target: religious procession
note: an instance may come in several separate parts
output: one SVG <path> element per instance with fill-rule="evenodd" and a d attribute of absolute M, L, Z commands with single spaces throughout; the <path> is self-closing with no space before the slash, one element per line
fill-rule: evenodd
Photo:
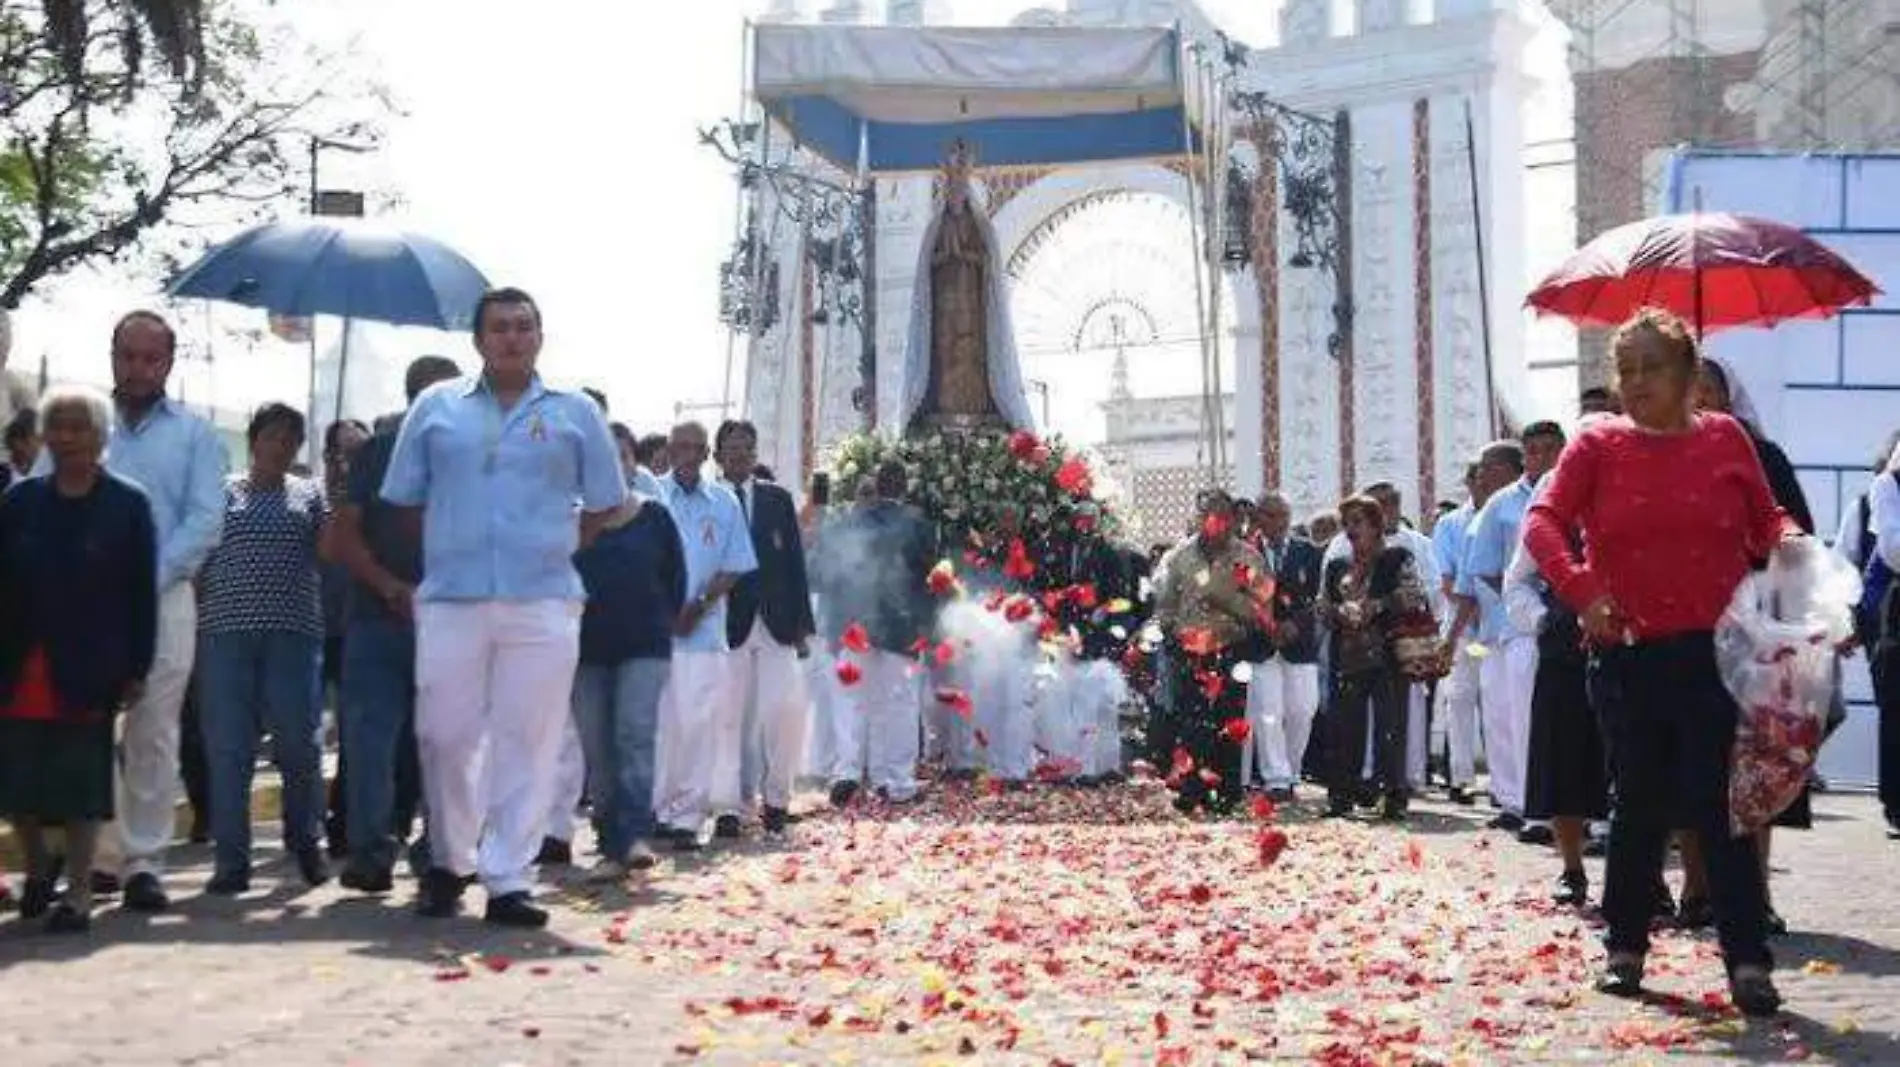
<path fill-rule="evenodd" d="M 1633 124 L 1653 84 L 1701 92 L 1708 49 L 1594 53 L 1599 32 L 1656 33 L 1577 3 L 1129 2 L 707 5 L 680 32 L 739 42 L 740 112 L 700 128 L 674 184 L 706 196 L 663 240 L 706 252 L 699 277 L 603 276 L 595 243 L 640 233 L 561 204 L 516 208 L 532 173 L 443 134 L 515 114 L 424 60 L 439 45 L 406 15 L 349 0 L 345 40 L 421 102 L 307 132 L 373 97 L 342 96 L 241 143 L 251 177 L 308 179 L 302 206 L 224 176 L 153 215 L 55 151 L 82 129 L 17 98 L 22 89 L 84 109 L 107 74 L 153 101 L 278 113 L 233 76 L 268 29 L 323 39 L 320 20 L 209 5 L 22 4 L 4 9 L 35 82 L 0 86 L 30 195 L 1 191 L 0 425 L 0 1009 L 19 1064 L 1223 1063 L 1900 1062 L 1900 591 L 1900 436 L 1889 361 L 1900 111 L 1801 140 L 1767 88 L 1746 114 Z M 1799 25 L 1738 5 L 1712 25 L 1759 88 Z M 554 30 L 498 24 L 467 31 L 471 56 L 515 54 Z M 630 327 L 672 302 L 717 305 L 714 331 Z M 641 105 L 703 122 L 729 85 Z M 131 267 L 128 250 L 176 238 L 190 253 Z M 1874 25 L 1852 2 L 1824 17 L 1840 35 Z M 1807 51 L 1815 84 L 1848 84 L 1835 59 Z M 552 87 L 586 77 L 570 59 L 536 71 Z M 242 201 L 222 229 L 182 221 Z M 587 243 L 552 236 L 572 210 Z"/>

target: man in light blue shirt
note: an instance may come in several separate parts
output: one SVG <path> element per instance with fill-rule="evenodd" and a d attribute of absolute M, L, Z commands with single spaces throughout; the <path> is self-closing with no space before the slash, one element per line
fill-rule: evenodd
<path fill-rule="evenodd" d="M 672 471 L 663 481 L 667 505 L 681 539 L 686 567 L 687 602 L 676 625 L 671 677 L 660 715 L 660 743 L 656 754 L 654 803 L 657 822 L 680 850 L 697 850 L 706 819 L 713 812 L 739 810 L 744 709 L 729 690 L 736 678 L 726 628 L 727 595 L 740 577 L 757 569 L 757 558 L 742 507 L 732 488 L 703 478 L 702 469 L 710 454 L 707 430 L 695 421 L 674 427 L 669 443 Z"/>
<path fill-rule="evenodd" d="M 151 506 L 158 543 L 159 619 L 155 659 L 139 701 L 126 713 L 121 735 L 116 826 L 102 834 L 94 883 L 104 888 L 112 882 L 110 855 L 117 853 L 127 908 L 152 913 L 170 904 L 159 879 L 173 834 L 179 773 L 180 713 L 196 655 L 196 599 L 192 583 L 222 531 L 228 456 L 212 425 L 167 398 L 164 391 L 174 362 L 176 339 L 171 326 L 157 313 L 136 310 L 119 320 L 111 339 L 116 421 L 107 443 L 106 468 L 143 489 Z M 40 464 L 50 465 L 50 456 L 43 451 Z"/>
<path fill-rule="evenodd" d="M 1556 424 L 1539 422 L 1526 428 L 1519 442 L 1499 442 L 1487 447 L 1481 465 L 1493 485 L 1505 482 L 1486 502 L 1469 529 L 1457 592 L 1477 603 L 1479 624 L 1477 639 L 1488 651 L 1479 667 L 1491 792 L 1502 811 L 1492 825 L 1508 831 L 1525 830 L 1529 842 L 1548 843 L 1548 828 L 1527 829 L 1523 819 L 1528 777 L 1530 711 L 1537 664 L 1537 634 L 1519 632 L 1506 615 L 1502 593 L 1503 578 L 1519 542 L 1522 523 L 1542 477 L 1554 466 L 1565 439 Z"/>
<path fill-rule="evenodd" d="M 1446 624 L 1452 664 L 1450 673 L 1439 683 L 1436 693 L 1440 720 L 1445 724 L 1451 801 L 1463 805 L 1473 804 L 1480 690 L 1478 661 L 1463 636 L 1477 614 L 1475 604 L 1468 610 L 1458 587 L 1470 524 L 1488 496 L 1488 487 L 1480 480 L 1478 464 L 1473 464 L 1465 471 L 1466 503 L 1440 518 L 1431 533 L 1441 572 L 1442 595 L 1451 608 Z"/>
<path fill-rule="evenodd" d="M 423 531 L 423 579 L 416 593 L 417 731 L 434 868 L 424 876 L 418 912 L 444 918 L 457 912 L 465 876 L 478 873 L 488 895 L 486 920 L 506 926 L 540 927 L 548 915 L 531 902 L 532 864 L 540 847 L 577 659 L 583 586 L 571 558 L 625 499 L 626 487 L 615 446 L 599 407 L 582 392 L 549 388 L 535 372 L 543 337 L 538 307 L 524 291 L 502 288 L 485 294 L 476 307 L 474 341 L 484 363 L 479 376 L 443 382 L 421 393 L 403 421 L 380 495 L 394 506 L 416 509 Z"/>

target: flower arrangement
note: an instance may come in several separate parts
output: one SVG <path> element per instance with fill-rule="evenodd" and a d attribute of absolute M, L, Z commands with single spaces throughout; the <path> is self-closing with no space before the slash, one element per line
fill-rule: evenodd
<path fill-rule="evenodd" d="M 1112 534 L 1117 527 L 1116 515 L 1097 495 L 1097 478 L 1086 459 L 1056 438 L 1042 439 L 1026 431 L 978 431 L 960 434 L 930 433 L 896 440 L 876 435 L 854 435 L 837 444 L 830 465 L 839 505 L 848 505 L 860 480 L 871 476 L 885 460 L 896 459 L 906 468 L 912 502 L 937 524 L 943 546 L 960 546 L 984 562 L 1001 566 L 1013 541 L 1036 547 L 1066 523 L 1074 532 Z"/>

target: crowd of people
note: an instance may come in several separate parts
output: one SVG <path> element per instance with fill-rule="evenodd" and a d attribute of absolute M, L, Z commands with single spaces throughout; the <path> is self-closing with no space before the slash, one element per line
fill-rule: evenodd
<path fill-rule="evenodd" d="M 1285 804 L 1316 781 L 1326 816 L 1402 821 L 1437 772 L 1452 804 L 1477 804 L 1481 755 L 1495 828 L 1558 851 L 1557 900 L 1587 906 L 1586 853 L 1606 851 L 1607 993 L 1637 992 L 1652 919 L 1718 928 L 1736 1004 L 1753 1015 L 1777 1009 L 1766 938 L 1782 926 L 1767 889 L 1768 833 L 1731 835 L 1725 789 L 1738 709 L 1717 677 L 1710 636 L 1738 581 L 1814 525 L 1787 458 L 1763 436 L 1738 383 L 1668 314 L 1643 312 L 1612 339 L 1616 389 L 1587 396 L 1578 426 L 1536 422 L 1472 457 L 1464 500 L 1443 502 L 1415 524 L 1394 486 L 1381 482 L 1298 524 L 1286 497 L 1203 493 L 1192 530 L 1141 555 L 1077 521 L 1002 560 L 957 552 L 907 497 L 907 470 L 888 461 L 834 502 L 822 475 L 798 500 L 758 463 L 758 431 L 744 420 L 644 437 L 609 419 L 607 397 L 542 379 L 540 311 L 526 292 L 498 289 L 475 309 L 476 374 L 431 356 L 408 367 L 406 412 L 325 430 L 321 478 L 298 463 L 310 427 L 294 407 L 265 404 L 248 423 L 248 464 L 233 473 L 213 427 L 165 394 L 177 337 L 158 314 L 130 313 L 111 332 L 112 397 L 58 387 L 7 418 L 8 487 L 0 505 L 0 806 L 25 854 L 17 908 L 55 931 L 84 931 L 100 895 L 142 912 L 163 910 L 180 772 L 215 863 L 206 893 L 242 895 L 253 881 L 251 780 L 264 739 L 281 778 L 283 844 L 300 878 L 366 893 L 389 893 L 406 858 L 423 917 L 451 917 L 479 881 L 490 923 L 535 928 L 548 920 L 531 895 L 537 866 L 573 863 L 576 821 L 591 819 L 597 859 L 587 877 L 613 883 L 655 863 L 654 843 L 688 852 L 753 833 L 788 833 L 800 780 L 821 781 L 834 805 L 911 802 L 930 780 L 988 775 L 1006 790 L 1039 778 L 1088 785 L 1119 779 L 1134 757 L 1152 764 L 1184 812 L 1232 813 L 1252 790 Z M 1881 799 L 1900 836 L 1896 608 L 1877 597 L 1900 558 L 1900 460 L 1886 455 L 1835 546 L 1869 575 L 1861 632 L 1881 703 Z M 339 765 L 326 777 L 324 707 L 334 703 Z M 1672 839 L 1684 859 L 1679 899 L 1662 877 Z M 1780 822 L 1806 825 L 1805 797 Z"/>

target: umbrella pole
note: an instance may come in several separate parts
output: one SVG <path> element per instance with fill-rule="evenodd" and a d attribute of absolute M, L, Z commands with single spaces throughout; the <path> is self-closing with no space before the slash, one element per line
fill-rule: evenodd
<path fill-rule="evenodd" d="M 1701 346 L 1704 330 L 1704 309 L 1703 278 L 1700 267 L 1699 246 L 1699 219 L 1702 209 L 1702 190 L 1698 185 L 1693 191 L 1693 210 L 1690 223 L 1690 253 L 1692 265 L 1692 296 L 1695 337 L 1697 346 Z"/>
<path fill-rule="evenodd" d="M 352 320 L 347 316 L 342 319 L 342 335 L 340 343 L 339 362 L 332 422 L 341 422 L 344 416 L 344 393 L 349 355 Z M 313 425 L 311 429 L 314 437 L 316 429 Z"/>
<path fill-rule="evenodd" d="M 307 412 L 311 424 L 306 435 L 306 462 L 314 472 L 317 467 L 320 435 L 315 424 L 319 415 L 318 406 L 319 401 L 318 362 L 319 358 L 318 339 L 318 318 L 313 313 L 308 320 L 308 397 Z"/>

